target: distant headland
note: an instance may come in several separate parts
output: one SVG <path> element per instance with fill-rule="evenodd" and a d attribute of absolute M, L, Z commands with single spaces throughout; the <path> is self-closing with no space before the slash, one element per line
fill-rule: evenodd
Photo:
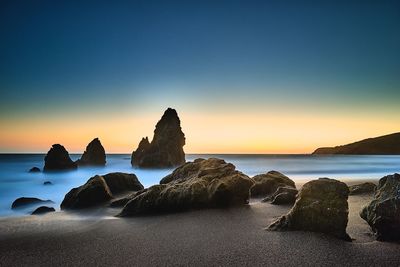
<path fill-rule="evenodd" d="M 338 154 L 369 155 L 400 155 L 400 132 L 395 133 L 378 137 L 366 139 L 352 143 L 333 147 L 324 147 L 316 149 L 312 154 Z"/>

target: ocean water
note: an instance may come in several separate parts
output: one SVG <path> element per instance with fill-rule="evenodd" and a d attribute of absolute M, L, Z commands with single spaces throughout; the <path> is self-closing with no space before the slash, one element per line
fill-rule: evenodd
<path fill-rule="evenodd" d="M 29 169 L 36 166 L 42 169 L 44 164 L 44 154 L 0 154 L 0 216 L 18 216 L 28 214 L 32 211 L 32 207 L 16 211 L 10 209 L 13 201 L 19 197 L 37 197 L 43 199 L 49 199 L 55 202 L 52 206 L 59 211 L 59 206 L 65 195 L 71 188 L 81 185 L 94 175 L 118 171 L 136 174 L 143 185 L 147 187 L 156 184 L 166 175 L 170 173 L 173 169 L 151 170 L 145 170 L 133 168 L 130 163 L 130 154 L 117 154 L 107 155 L 107 163 L 105 167 L 82 167 L 77 170 L 64 172 L 50 173 L 28 173 Z M 350 179 L 355 180 L 376 179 L 395 172 L 400 172 L 400 156 L 372 156 L 335 155 L 331 156 L 325 155 L 198 155 L 190 154 L 185 156 L 188 162 L 198 158 L 220 157 L 232 163 L 241 171 L 250 176 L 267 172 L 271 170 L 278 170 L 296 181 L 305 181 L 323 177 L 329 177 L 345 181 Z M 80 154 L 72 154 L 71 158 L 75 160 L 79 158 Z M 42 184 L 46 181 L 51 181 L 53 185 L 46 186 Z"/>

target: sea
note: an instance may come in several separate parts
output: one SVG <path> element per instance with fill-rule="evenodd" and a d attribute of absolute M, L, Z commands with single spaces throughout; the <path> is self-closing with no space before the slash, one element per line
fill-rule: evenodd
<path fill-rule="evenodd" d="M 123 172 L 136 174 L 142 184 L 146 187 L 159 183 L 160 179 L 172 172 L 173 169 L 161 169 L 153 170 L 133 168 L 130 163 L 130 154 L 107 154 L 107 164 L 103 167 L 82 167 L 72 171 L 45 173 L 30 173 L 29 170 L 33 167 L 43 168 L 45 154 L 0 154 L 0 217 L 21 216 L 32 213 L 32 207 L 19 210 L 12 210 L 11 205 L 14 200 L 20 197 L 35 197 L 46 200 L 50 199 L 55 203 L 51 205 L 58 210 L 65 195 L 70 189 L 82 185 L 91 177 L 97 174 L 101 175 L 112 172 Z M 323 177 L 333 178 L 344 181 L 353 180 L 370 180 L 378 179 L 386 175 L 400 172 L 400 156 L 382 155 L 260 155 L 206 154 L 186 154 L 186 161 L 192 161 L 197 158 L 207 158 L 214 157 L 221 158 L 235 165 L 237 169 L 250 176 L 265 173 L 271 170 L 275 170 L 281 172 L 297 182 L 302 182 Z M 80 158 L 81 154 L 71 154 L 71 159 L 76 160 Z M 50 181 L 53 185 L 44 185 L 44 181 Z"/>

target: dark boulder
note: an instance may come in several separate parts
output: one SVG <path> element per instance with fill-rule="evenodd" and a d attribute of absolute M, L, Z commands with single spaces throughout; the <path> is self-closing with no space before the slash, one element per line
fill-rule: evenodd
<path fill-rule="evenodd" d="M 284 187 L 280 187 L 271 195 L 263 199 L 262 202 L 266 202 L 271 201 L 271 204 L 277 205 L 292 204 L 295 202 L 297 193 L 298 193 L 298 190 L 292 187 L 288 187 L 286 186 Z"/>
<path fill-rule="evenodd" d="M 125 206 L 128 202 L 137 196 L 148 190 L 146 189 L 145 189 L 131 193 L 127 195 L 114 200 L 110 203 L 110 207 L 121 207 Z"/>
<path fill-rule="evenodd" d="M 267 173 L 254 176 L 253 179 L 255 181 L 255 185 L 251 188 L 251 196 L 253 197 L 262 196 L 266 196 L 272 194 L 280 187 L 287 187 L 296 188 L 294 181 L 289 178 L 281 173 L 276 171 L 270 171 Z"/>
<path fill-rule="evenodd" d="M 42 184 L 45 185 L 52 185 L 52 182 L 48 181 L 46 181 Z"/>
<path fill-rule="evenodd" d="M 41 206 L 40 206 L 31 213 L 33 215 L 40 215 L 51 212 L 55 212 L 55 209 L 53 207 Z"/>
<path fill-rule="evenodd" d="M 219 208 L 237 205 L 243 205 L 248 203 L 249 195 L 249 191 L 254 182 L 251 178 L 236 170 L 234 166 L 220 159 L 210 158 L 212 159 L 198 159 L 193 162 L 189 162 L 179 167 L 167 178 L 161 181 L 169 180 L 168 183 L 152 186 L 142 193 L 136 196 L 127 203 L 120 214 L 120 216 L 132 216 L 155 213 L 182 211 L 190 209 L 209 208 Z"/>
<path fill-rule="evenodd" d="M 22 197 L 17 199 L 12 203 L 12 204 L 11 208 L 14 209 L 23 208 L 29 206 L 41 204 L 48 203 L 54 203 L 53 201 L 49 200 L 43 200 L 38 198 L 30 197 Z"/>
<path fill-rule="evenodd" d="M 58 144 L 54 144 L 45 157 L 45 165 L 43 170 L 46 171 L 53 171 L 62 170 L 75 169 L 77 168 L 77 164 L 71 160 L 71 159 L 68 152 L 62 145 Z"/>
<path fill-rule="evenodd" d="M 30 169 L 29 172 L 32 173 L 36 173 L 41 171 L 38 167 L 34 167 Z"/>
<path fill-rule="evenodd" d="M 165 168 L 178 166 L 185 163 L 185 154 L 182 147 L 185 145 L 185 137 L 182 131 L 179 118 L 175 109 L 168 108 L 156 126 L 153 139 L 150 144 L 147 137 L 142 139 L 139 144 L 137 150 L 132 153 L 131 162 L 132 166 L 135 166 L 145 168 Z"/>
<path fill-rule="evenodd" d="M 112 194 L 118 194 L 123 193 L 127 191 L 138 191 L 144 189 L 143 185 L 140 182 L 135 174 L 130 174 L 118 172 L 114 172 L 116 173 L 110 173 L 102 176 L 104 179 L 110 190 Z"/>
<path fill-rule="evenodd" d="M 380 179 L 377 189 L 374 196 L 374 199 L 361 211 L 360 216 L 370 225 L 378 240 L 383 241 L 400 241 L 400 174 L 395 173 L 395 174 L 386 176 Z"/>
<path fill-rule="evenodd" d="M 129 191 L 136 191 L 143 190 L 143 186 L 134 174 L 118 173 L 111 173 L 101 176 L 97 175 L 91 178 L 83 185 L 77 188 L 72 189 L 69 193 L 67 193 L 61 205 L 61 209 L 75 209 L 86 208 L 95 206 L 106 203 L 113 198 L 115 194 L 120 194 Z"/>
<path fill-rule="evenodd" d="M 86 149 L 81 157 L 77 162 L 78 165 L 93 165 L 104 166 L 106 163 L 106 157 L 105 150 L 100 141 L 98 138 L 94 138 L 87 146 Z"/>
<path fill-rule="evenodd" d="M 96 175 L 88 180 L 85 184 L 79 187 L 71 189 L 65 196 L 61 204 L 61 209 L 76 209 L 87 208 L 95 206 L 108 201 L 112 198 L 112 194 L 103 177 Z"/>
<path fill-rule="evenodd" d="M 350 193 L 348 194 L 352 195 L 367 194 L 374 193 L 376 189 L 376 185 L 373 183 L 369 182 L 365 182 L 365 183 L 349 186 Z"/>
<path fill-rule="evenodd" d="M 348 202 L 347 202 L 349 191 L 347 185 L 337 180 L 325 178 L 320 179 L 311 181 L 305 184 L 300 191 L 297 197 L 295 204 L 289 212 L 273 223 L 268 227 L 271 230 L 301 230 L 326 233 L 347 241 L 352 241 L 346 232 L 348 220 Z"/>

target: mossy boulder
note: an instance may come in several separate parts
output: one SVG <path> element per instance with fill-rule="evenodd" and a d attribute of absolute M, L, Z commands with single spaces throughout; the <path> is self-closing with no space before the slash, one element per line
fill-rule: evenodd
<path fill-rule="evenodd" d="M 362 209 L 360 216 L 370 225 L 378 240 L 383 241 L 400 241 L 400 174 L 396 173 L 395 174 L 386 176 L 380 179 L 374 198 L 367 206 Z"/>
<path fill-rule="evenodd" d="M 352 241 L 346 231 L 348 220 L 348 200 L 349 189 L 345 183 L 333 179 L 321 178 L 320 179 L 311 181 L 305 184 L 300 191 L 297 197 L 295 204 L 289 212 L 267 227 L 271 230 L 300 230 L 326 233 L 347 241 Z"/>
<path fill-rule="evenodd" d="M 182 211 L 190 209 L 211 208 L 219 208 L 238 205 L 243 205 L 248 203 L 250 189 L 253 185 L 254 181 L 246 175 L 236 170 L 233 164 L 227 163 L 221 159 L 212 158 L 210 159 L 198 159 L 193 162 L 189 162 L 179 167 L 170 175 L 161 180 L 161 184 L 153 186 L 149 188 L 141 194 L 137 195 L 126 204 L 119 216 L 133 216 L 158 213 Z"/>
<path fill-rule="evenodd" d="M 274 193 L 279 187 L 287 187 L 296 188 L 294 181 L 288 177 L 281 173 L 277 171 L 270 171 L 267 173 L 254 176 L 253 179 L 255 181 L 255 185 L 251 189 L 251 196 L 256 197 L 260 196 L 265 197 L 269 195 Z"/>

